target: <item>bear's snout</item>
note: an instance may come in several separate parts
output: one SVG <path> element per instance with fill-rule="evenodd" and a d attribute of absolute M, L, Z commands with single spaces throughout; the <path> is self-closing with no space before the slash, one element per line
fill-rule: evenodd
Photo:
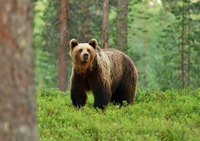
<path fill-rule="evenodd" d="M 88 59 L 88 55 L 89 57 L 88 53 L 83 53 L 83 57 L 84 61 L 87 61 Z"/>

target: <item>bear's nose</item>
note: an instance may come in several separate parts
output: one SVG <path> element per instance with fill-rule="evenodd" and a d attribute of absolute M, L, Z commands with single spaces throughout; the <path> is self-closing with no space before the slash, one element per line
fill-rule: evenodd
<path fill-rule="evenodd" d="M 84 57 L 88 57 L 88 53 L 84 53 L 83 55 Z"/>
<path fill-rule="evenodd" d="M 86 61 L 88 58 L 88 53 L 84 53 L 83 56 L 83 57 Z"/>

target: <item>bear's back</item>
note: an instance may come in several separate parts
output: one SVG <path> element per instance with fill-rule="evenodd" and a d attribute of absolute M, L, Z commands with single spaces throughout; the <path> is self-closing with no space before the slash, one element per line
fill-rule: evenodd
<path fill-rule="evenodd" d="M 106 61 L 107 66 L 105 67 L 108 69 L 105 69 L 108 77 L 110 77 L 111 82 L 112 90 L 115 91 L 115 88 L 119 86 L 118 82 L 121 83 L 126 80 L 124 79 L 131 76 L 129 75 L 134 73 L 132 72 L 136 72 L 136 70 L 135 66 L 133 62 L 127 55 L 120 51 L 115 49 L 101 49 L 101 61 L 102 59 Z M 105 62 L 103 63 L 104 65 L 105 63 Z M 122 80 L 123 79 L 125 80 Z"/>
<path fill-rule="evenodd" d="M 119 70 L 119 66 L 120 66 L 124 69 L 126 69 L 126 67 L 131 68 L 132 66 L 132 69 L 135 69 L 135 66 L 133 62 L 130 58 L 129 56 L 122 52 L 118 50 L 109 48 L 110 49 L 102 49 L 102 53 L 106 55 L 110 61 L 111 63 L 112 61 L 111 65 L 113 64 L 115 69 L 116 66 Z"/>

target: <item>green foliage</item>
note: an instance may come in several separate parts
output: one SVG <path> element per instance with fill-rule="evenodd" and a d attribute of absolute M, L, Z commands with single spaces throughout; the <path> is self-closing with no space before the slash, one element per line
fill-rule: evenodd
<path fill-rule="evenodd" d="M 163 68 L 159 70 L 157 75 L 160 79 L 161 77 L 164 79 L 158 81 L 161 85 L 161 89 L 165 89 L 174 88 L 180 89 L 182 80 L 180 79 L 182 74 L 181 69 L 181 64 L 182 58 L 181 54 L 183 49 L 184 61 L 183 59 L 184 65 L 185 83 L 185 87 L 195 88 L 199 88 L 200 83 L 199 79 L 200 75 L 197 71 L 199 68 L 200 59 L 198 57 L 200 53 L 198 47 L 199 49 L 200 42 L 199 38 L 200 34 L 198 26 L 199 28 L 199 15 L 200 13 L 195 10 L 199 7 L 199 2 L 194 2 L 190 0 L 180 1 L 163 0 L 164 6 L 167 11 L 172 13 L 173 19 L 168 21 L 160 36 L 158 45 L 161 49 L 161 53 L 163 56 Z"/>
<path fill-rule="evenodd" d="M 136 0 L 130 0 L 129 3 L 128 24 L 128 47 L 126 52 L 132 59 L 136 64 L 137 70 L 138 68 L 139 80 L 140 86 L 146 89 L 151 87 L 155 88 L 159 88 L 160 86 L 157 79 L 158 79 L 156 72 L 162 67 L 162 58 L 157 47 L 156 47 L 158 43 L 158 39 L 161 33 L 162 29 L 165 24 L 162 20 L 162 18 L 166 19 L 166 16 L 164 10 L 161 6 L 161 5 L 154 1 L 152 6 L 151 4 L 150 6 L 150 1 L 138 1 L 135 4 Z"/>
<path fill-rule="evenodd" d="M 92 94 L 88 93 L 88 100 L 86 106 L 79 109 L 73 107 L 70 99 L 69 92 L 64 93 L 54 89 L 46 89 L 42 88 L 37 90 L 37 106 L 38 124 L 40 135 L 40 140 L 88 140 L 192 140 L 196 141 L 200 139 L 200 89 L 193 91 L 188 89 L 181 91 L 174 90 L 163 92 L 152 89 L 148 91 L 143 91 L 142 89 L 138 88 L 136 100 L 133 106 L 126 106 L 119 109 L 119 106 L 108 105 L 104 111 L 96 110 L 92 107 L 93 103 L 93 98 Z"/>
<path fill-rule="evenodd" d="M 58 53 L 59 47 L 58 49 L 59 41 L 59 11 L 59 1 L 53 1 L 41 0 L 37 2 L 36 2 L 34 7 L 35 13 L 34 24 L 35 22 L 34 33 L 34 44 L 36 55 L 36 62 L 35 60 L 36 68 L 36 83 L 41 86 L 52 87 L 57 87 L 58 85 L 58 58 Z"/>

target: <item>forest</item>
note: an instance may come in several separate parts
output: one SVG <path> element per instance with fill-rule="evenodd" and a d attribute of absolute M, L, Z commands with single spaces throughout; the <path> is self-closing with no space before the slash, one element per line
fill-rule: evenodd
<path fill-rule="evenodd" d="M 162 140 L 167 141 L 176 140 L 181 141 L 185 140 L 200 141 L 200 48 L 200 0 L 100 0 L 20 0 L 16 1 L 12 0 L 0 0 L 0 43 L 0 136 L 0 140 L 40 141 L 59 141 L 66 140 L 95 141 L 99 140 L 124 141 Z M 90 39 L 95 38 L 102 49 L 107 48 L 113 48 L 121 51 L 128 55 L 135 64 L 138 74 L 138 81 L 135 100 L 133 106 L 124 101 L 124 106 L 120 107 L 110 102 L 103 110 L 93 108 L 94 98 L 92 92 L 87 92 L 88 98 L 85 106 L 78 108 L 73 106 L 70 96 L 70 78 L 72 71 L 72 60 L 69 54 L 70 50 L 69 43 L 72 38 L 77 39 L 81 43 L 88 43 Z"/>
<path fill-rule="evenodd" d="M 108 31 L 106 31 L 108 35 L 109 48 L 117 48 L 128 54 L 135 63 L 138 70 L 139 80 L 139 86 L 145 89 L 152 88 L 163 90 L 188 88 L 195 89 L 200 86 L 199 60 L 200 52 L 198 48 L 200 43 L 199 20 L 200 20 L 199 1 L 187 0 L 182 1 L 178 0 L 173 1 L 169 0 L 128 0 L 127 7 L 127 11 L 120 10 L 122 3 L 126 3 L 124 0 L 121 4 L 116 0 L 109 1 L 109 18 L 107 22 Z M 59 11 L 60 5 L 59 1 L 51 1 L 41 0 L 35 2 L 34 9 L 34 38 L 36 75 L 35 79 L 37 86 L 52 87 L 59 87 L 59 78 L 60 78 L 58 69 L 59 63 Z M 87 42 L 94 37 L 102 48 L 102 40 L 103 16 L 104 11 L 102 6 L 103 1 L 98 0 L 69 1 L 67 4 L 67 44 L 66 51 L 67 67 L 66 71 L 67 77 L 65 90 L 69 88 L 69 82 L 71 71 L 71 60 L 68 53 L 69 49 L 68 42 L 73 38 L 77 39 L 80 42 Z M 121 26 L 124 36 L 118 37 Z M 120 12 L 124 12 L 128 15 L 121 15 Z M 123 44 L 121 48 L 119 44 Z"/>

